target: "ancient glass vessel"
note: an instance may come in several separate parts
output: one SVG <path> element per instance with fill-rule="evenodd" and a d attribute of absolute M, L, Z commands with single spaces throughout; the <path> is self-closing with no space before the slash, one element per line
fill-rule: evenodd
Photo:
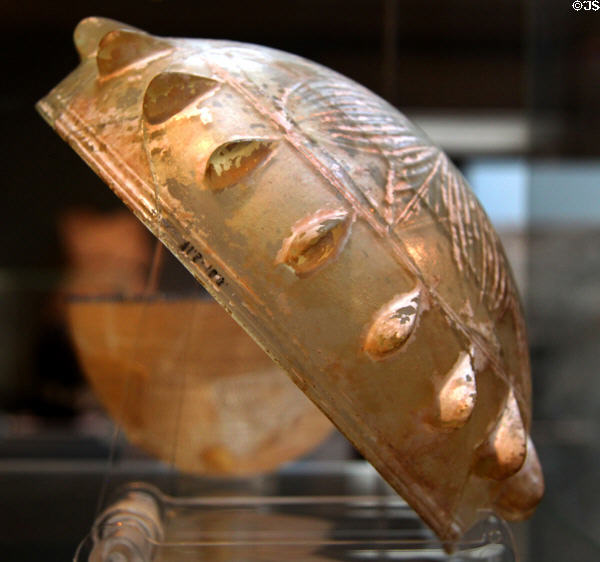
<path fill-rule="evenodd" d="M 80 66 L 37 105 L 40 112 L 147 226 L 274 359 L 445 541 L 455 540 L 477 520 L 479 509 L 493 507 L 506 517 L 518 518 L 531 513 L 543 493 L 543 480 L 535 449 L 528 436 L 531 419 L 529 361 L 521 306 L 504 253 L 491 224 L 463 178 L 446 156 L 400 113 L 366 89 L 332 71 L 298 57 L 270 49 L 224 41 L 162 39 L 110 20 L 91 18 L 79 23 L 74 38 L 82 59 Z"/>

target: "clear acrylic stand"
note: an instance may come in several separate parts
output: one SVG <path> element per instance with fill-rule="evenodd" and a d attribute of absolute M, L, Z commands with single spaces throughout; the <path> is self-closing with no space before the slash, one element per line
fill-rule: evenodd
<path fill-rule="evenodd" d="M 97 518 L 89 535 L 80 545 L 74 558 L 75 562 L 127 562 L 206 561 L 235 562 L 329 561 L 398 560 L 418 562 L 427 561 L 465 561 L 516 562 L 513 543 L 506 524 L 492 514 L 484 514 L 480 522 L 458 543 L 444 547 L 422 523 L 413 510 L 399 497 L 383 496 L 193 497 L 178 498 L 165 495 L 151 484 L 128 484 Z"/>

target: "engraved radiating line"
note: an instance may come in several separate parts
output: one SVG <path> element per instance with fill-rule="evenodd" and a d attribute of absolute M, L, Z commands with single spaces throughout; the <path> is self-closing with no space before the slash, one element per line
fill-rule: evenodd
<path fill-rule="evenodd" d="M 337 103 L 335 108 L 328 107 L 326 103 L 333 94 L 327 96 L 320 96 L 314 103 L 315 109 L 306 117 L 314 119 L 333 116 L 340 113 L 346 116 L 354 114 L 363 119 L 367 120 L 367 124 L 374 123 L 387 123 L 412 134 L 415 133 L 406 124 L 400 123 L 397 119 L 381 113 L 379 106 L 375 104 L 357 104 L 354 97 L 354 101 Z M 298 90 L 294 90 L 295 95 L 300 98 L 303 102 L 307 101 Z M 372 122 L 373 117 L 372 112 L 377 112 Z"/>
<path fill-rule="evenodd" d="M 386 159 L 390 156 L 396 156 L 396 150 L 390 150 L 385 153 L 382 153 L 382 149 L 376 145 L 371 148 L 368 144 L 364 144 L 356 142 L 355 138 L 347 135 L 335 134 L 330 135 L 338 139 L 344 140 L 347 139 L 352 142 L 342 142 L 336 143 L 336 146 L 342 148 L 347 148 L 355 150 L 360 149 L 361 152 L 368 154 L 372 154 L 381 156 Z M 331 141 L 323 141 L 328 144 L 332 144 Z"/>
<path fill-rule="evenodd" d="M 335 122 L 340 119 L 348 116 L 341 113 L 336 121 L 332 119 L 324 118 L 319 119 L 318 125 L 326 127 L 328 126 L 330 131 L 335 130 L 346 133 L 347 132 L 357 134 L 357 132 L 370 136 L 379 136 L 389 144 L 396 146 L 402 143 L 406 146 L 410 142 L 415 142 L 419 140 L 419 137 L 405 129 L 395 126 L 395 124 L 387 122 L 377 124 L 369 123 L 360 118 L 363 115 L 361 113 L 351 116 L 356 125 L 351 125 Z M 359 135 L 354 139 L 359 142 L 363 140 Z M 303 121 L 316 121 L 311 115 L 311 118 Z M 392 137 L 388 135 L 397 135 Z"/>
<path fill-rule="evenodd" d="M 356 108 L 348 107 L 348 110 L 344 109 L 328 115 L 319 117 L 318 112 L 311 114 L 309 120 L 316 121 L 320 124 L 327 123 L 336 123 L 340 127 L 349 126 L 338 122 L 342 119 L 347 118 L 350 114 L 355 122 L 360 126 L 362 131 L 376 131 L 389 133 L 390 131 L 397 135 L 403 135 L 403 138 L 398 137 L 387 140 L 398 143 L 405 138 L 411 138 L 415 139 L 419 137 L 412 131 L 405 127 L 400 126 L 393 121 L 385 119 L 371 118 L 370 114 L 373 111 L 365 111 L 363 107 L 360 111 L 356 111 Z M 365 108 L 371 110 L 373 108 Z M 302 120 L 303 123 L 307 120 Z"/>
<path fill-rule="evenodd" d="M 489 240 L 487 231 L 484 235 L 484 242 L 482 249 L 485 255 L 485 267 L 489 272 L 490 276 L 488 285 L 484 286 L 485 295 L 489 300 L 491 297 L 490 293 L 493 293 L 496 289 L 498 282 L 500 273 L 500 269 L 497 265 L 498 260 L 497 256 L 497 252 L 494 244 L 488 246 L 485 242 Z"/>
<path fill-rule="evenodd" d="M 335 108 L 316 112 L 309 114 L 309 115 L 298 120 L 299 123 L 309 120 L 326 118 L 330 117 L 334 117 L 339 114 L 344 115 L 344 111 L 340 109 L 344 107 L 353 108 L 353 104 L 339 104 L 339 106 Z M 397 120 L 392 117 L 382 115 L 370 119 L 365 115 L 360 115 L 357 119 L 369 119 L 369 124 L 384 123 L 391 124 L 397 126 Z M 409 131 L 408 126 L 405 131 Z"/>
<path fill-rule="evenodd" d="M 391 207 L 391 202 L 392 204 L 394 199 L 395 193 L 395 186 L 392 184 L 395 178 L 395 174 L 393 169 L 388 162 L 388 167 L 387 171 L 386 180 L 384 200 L 385 203 L 383 211 L 384 219 L 388 224 L 392 224 L 393 220 L 393 211 Z"/>
<path fill-rule="evenodd" d="M 409 146 L 405 146 L 395 150 L 394 151 L 393 156 L 405 157 L 413 153 L 422 153 L 429 149 L 431 154 L 435 154 L 436 150 L 429 147 L 410 145 Z"/>
<path fill-rule="evenodd" d="M 375 111 L 382 116 L 381 108 L 386 106 L 379 100 L 375 99 L 371 93 L 364 92 L 356 87 L 348 88 L 334 87 L 326 88 L 327 81 L 313 81 L 309 84 L 307 81 L 297 89 L 301 92 L 307 92 L 312 89 L 315 93 L 314 97 L 309 94 L 309 99 L 313 100 L 326 101 L 332 98 L 335 98 L 338 107 L 344 111 L 347 108 L 354 110 L 357 108 L 366 108 Z M 399 119 L 393 119 L 394 124 L 399 127 Z M 404 123 L 404 127 L 408 128 L 407 123 Z M 317 91 L 315 85 L 319 87 Z"/>
<path fill-rule="evenodd" d="M 389 132 L 388 129 L 390 129 L 395 133 L 397 129 L 392 127 L 391 124 L 384 124 L 376 127 L 369 123 L 365 123 L 359 122 L 359 129 L 361 134 L 365 134 L 369 136 L 369 137 L 374 135 L 378 136 L 382 136 L 382 138 L 385 138 L 385 134 Z M 357 131 L 356 127 L 348 125 L 342 124 L 336 125 L 336 130 L 344 132 L 351 132 L 356 133 Z"/>
<path fill-rule="evenodd" d="M 438 157 L 433 168 L 427 177 L 423 182 L 420 187 L 416 190 L 412 198 L 405 207 L 400 216 L 397 218 L 396 223 L 397 224 L 401 223 L 407 216 L 413 207 L 419 201 L 421 197 L 423 192 L 429 188 L 429 184 L 431 180 L 436 173 L 439 167 L 440 163 L 440 158 Z"/>
<path fill-rule="evenodd" d="M 493 268 L 493 281 L 491 290 L 493 295 L 497 291 L 502 273 L 500 270 L 500 266 L 497 249 L 495 244 L 491 244 L 492 255 L 488 257 L 488 265 L 491 265 Z"/>
<path fill-rule="evenodd" d="M 427 290 L 456 328 L 467 337 L 471 339 L 480 350 L 498 377 L 510 387 L 511 383 L 497 357 L 490 351 L 486 341 L 481 335 L 468 327 L 435 288 L 428 286 L 418 268 L 403 243 L 394 231 L 389 229 L 382 217 L 373 216 L 360 205 L 356 196 L 339 183 L 338 178 L 319 160 L 314 158 L 308 148 L 304 146 L 304 139 L 293 130 L 293 125 L 282 115 L 270 112 L 251 92 L 236 82 L 226 70 L 215 67 L 207 61 L 214 73 L 218 75 L 245 99 L 262 115 L 276 124 L 286 135 L 288 141 L 337 191 L 381 238 L 388 241 L 395 255 L 400 258 L 403 264 Z M 353 187 L 352 191 L 360 194 L 364 200 L 364 194 L 355 186 L 351 177 L 345 178 Z M 325 150 L 321 149 L 327 157 L 333 160 Z M 338 163 L 337 170 L 344 170 Z M 519 393 L 519 389 L 514 390 Z"/>
<path fill-rule="evenodd" d="M 502 307 L 502 312 L 504 312 L 509 304 L 506 301 L 502 302 L 502 297 L 506 292 L 510 292 L 512 298 L 516 298 L 514 294 L 514 289 L 509 288 L 509 282 L 508 275 L 504 274 L 501 278 L 501 285 L 500 290 L 497 295 L 497 306 L 498 308 Z M 498 248 L 498 251 L 504 256 L 502 248 Z M 507 263 L 504 267 L 509 267 Z"/>
<path fill-rule="evenodd" d="M 344 86 L 340 86 L 340 82 L 333 86 L 327 86 L 332 83 L 329 78 L 317 80 L 311 80 L 312 84 L 317 83 L 320 87 L 318 90 L 312 89 L 312 85 L 305 81 L 298 86 L 298 90 L 306 92 L 306 97 L 312 100 L 325 98 L 333 94 L 340 98 L 341 102 L 356 106 L 357 103 L 367 106 L 373 106 L 377 105 L 372 96 L 365 95 L 354 87 Z"/>
<path fill-rule="evenodd" d="M 382 145 L 380 148 L 387 153 L 409 146 L 414 146 L 420 139 L 415 135 L 408 134 L 404 130 L 392 127 L 386 123 L 375 127 L 359 121 L 353 126 L 323 121 L 319 124 L 328 128 L 329 132 L 339 132 L 339 134 L 345 134 L 349 133 L 355 135 L 350 137 L 352 141 L 358 144 L 362 144 L 370 142 L 373 137 L 379 137 Z M 356 136 L 358 130 L 362 136 Z"/>
<path fill-rule="evenodd" d="M 382 146 L 381 137 L 375 137 L 367 138 L 357 141 L 356 137 L 345 133 L 340 133 L 330 130 L 330 137 L 322 142 L 326 144 L 334 144 L 338 147 L 345 149 L 345 148 L 367 154 L 375 154 L 380 156 L 387 161 L 390 166 L 395 167 L 389 160 L 390 157 L 398 158 L 397 152 L 405 147 L 393 148 Z M 422 157 L 414 160 L 407 160 L 405 165 L 414 167 L 412 175 L 415 176 L 425 172 L 428 167 L 427 163 L 431 156 L 426 154 Z M 417 168 L 422 164 L 422 169 Z"/>
<path fill-rule="evenodd" d="M 336 96 L 336 100 L 340 99 L 340 107 L 361 108 L 377 109 L 378 105 L 376 103 L 362 99 L 358 99 L 354 93 L 347 94 L 345 93 L 340 94 L 338 90 L 332 89 L 332 90 L 320 92 L 316 95 L 307 97 L 305 101 L 323 100 L 331 96 Z"/>
<path fill-rule="evenodd" d="M 415 151 L 415 144 L 420 140 L 418 137 L 405 134 L 402 130 L 394 129 L 386 125 L 375 129 L 370 126 L 363 126 L 363 122 L 357 122 L 356 126 L 352 127 L 333 124 L 329 125 L 327 121 L 322 121 L 319 126 L 327 128 L 330 138 L 321 139 L 327 143 L 331 143 L 332 138 L 342 140 L 338 144 L 342 146 L 348 146 L 355 149 L 360 147 L 360 151 L 367 153 L 378 153 L 385 157 L 407 155 L 413 152 L 418 152 L 419 146 Z M 360 131 L 360 136 L 357 136 L 357 131 Z M 390 141 L 395 138 L 395 142 Z"/>
<path fill-rule="evenodd" d="M 506 275 L 502 275 L 501 277 L 501 281 L 499 290 L 497 294 L 495 306 L 495 308 L 500 308 L 501 304 L 502 306 L 502 301 L 501 297 L 507 289 L 506 284 Z"/>
<path fill-rule="evenodd" d="M 462 258 L 460 250 L 460 244 L 458 243 L 459 235 L 459 220 L 457 220 L 456 200 L 455 197 L 456 191 L 450 187 L 454 179 L 451 175 L 447 176 L 448 182 L 447 191 L 448 189 L 449 212 L 449 216 L 452 229 L 452 239 L 453 253 L 460 271 L 462 268 Z"/>
<path fill-rule="evenodd" d="M 389 140 L 388 134 L 398 134 L 398 131 L 389 127 L 373 127 L 359 123 L 361 133 L 364 138 L 348 137 L 359 144 L 371 142 L 373 138 L 377 139 L 378 138 L 383 141 Z M 335 131 L 334 135 L 337 134 L 341 135 L 355 133 L 357 128 L 345 125 L 336 125 L 337 127 L 328 129 L 331 131 Z M 403 142 L 405 147 L 409 143 L 418 140 L 416 136 L 412 136 L 404 135 Z"/>
<path fill-rule="evenodd" d="M 459 232 L 463 246 L 466 249 L 467 253 L 470 252 L 471 243 L 469 233 L 465 230 L 465 226 L 470 224 L 470 216 L 465 198 L 465 190 L 461 189 L 462 181 L 460 186 L 458 176 L 453 177 L 457 202 L 457 207 L 459 211 L 461 219 L 459 222 Z"/>
<path fill-rule="evenodd" d="M 418 163 L 425 162 L 430 159 L 440 151 L 432 147 L 428 147 L 423 145 L 407 144 L 407 145 L 395 147 L 389 150 L 389 155 L 396 157 L 403 157 L 404 159 L 403 163 L 407 166 L 414 166 Z M 417 153 L 418 156 L 410 157 L 413 152 Z M 413 137 L 415 141 L 422 141 L 417 137 Z M 422 155 L 421 159 L 417 157 Z"/>
<path fill-rule="evenodd" d="M 479 297 L 480 302 L 483 302 L 485 298 L 485 288 L 487 284 L 487 277 L 488 273 L 486 265 L 486 257 L 485 246 L 481 240 L 480 247 L 480 253 L 481 265 L 480 269 L 482 272 L 482 279 L 480 284 L 480 288 Z"/>
<path fill-rule="evenodd" d="M 461 211 L 460 190 L 456 176 L 450 176 L 449 188 L 453 187 L 452 192 L 454 197 L 455 207 L 454 206 L 455 211 L 459 245 L 459 251 L 462 247 L 466 253 L 468 251 L 466 238 L 464 228 L 464 223 L 461 217 Z M 462 260 L 462 252 L 459 252 L 461 255 Z M 467 262 L 468 258 L 463 261 Z M 466 264 L 464 266 L 466 269 Z"/>

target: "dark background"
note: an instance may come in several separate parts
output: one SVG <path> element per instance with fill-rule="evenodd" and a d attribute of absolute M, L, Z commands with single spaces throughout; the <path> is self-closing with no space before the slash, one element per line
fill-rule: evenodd
<path fill-rule="evenodd" d="M 559 166 L 598 163 L 600 133 L 600 12 L 572 10 L 571 1 L 451 0 L 440 2 L 378 0 L 246 2 L 122 1 L 107 0 L 102 2 L 4 2 L 0 12 L 0 48 L 2 53 L 1 130 L 0 291 L 0 538 L 2 560 L 67 560 L 91 524 L 110 449 L 106 443 L 72 429 L 69 421 L 77 412 L 40 393 L 47 377 L 56 377 L 65 388 L 79 383 L 73 357 L 52 346 L 47 350 L 41 343 L 49 297 L 61 281 L 64 256 L 58 241 L 56 222 L 65 210 L 80 205 L 106 210 L 120 207 L 120 202 L 34 111 L 34 104 L 74 68 L 78 61 L 71 37 L 77 21 L 92 14 L 113 18 L 158 35 L 231 39 L 262 44 L 303 55 L 349 76 L 388 99 L 408 115 L 502 120 L 511 115 L 525 124 L 529 132 L 527 143 L 482 155 L 491 158 L 521 157 L 531 164 L 530 204 L 543 200 L 548 192 L 536 179 L 536 165 L 550 161 Z M 531 523 L 517 530 L 525 539 L 523 560 L 599 560 L 600 521 L 598 471 L 599 404 L 598 359 L 600 240 L 598 224 L 572 224 L 556 229 L 551 223 L 531 224 L 521 241 L 528 249 L 526 302 L 530 324 L 537 420 L 534 433 L 545 468 L 549 494 Z M 451 143 L 444 148 L 462 165 L 473 155 Z M 573 308 L 571 295 L 580 295 L 581 306 Z"/>

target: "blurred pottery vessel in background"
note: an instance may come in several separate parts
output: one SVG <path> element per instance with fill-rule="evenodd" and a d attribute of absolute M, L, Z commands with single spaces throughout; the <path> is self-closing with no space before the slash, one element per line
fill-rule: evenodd
<path fill-rule="evenodd" d="M 318 445 L 333 429 L 328 419 L 308 400 L 270 359 L 213 300 L 195 298 L 155 299 L 70 299 L 67 310 L 69 326 L 81 365 L 96 394 L 111 415 L 123 428 L 128 440 L 187 473 L 222 475 L 246 475 L 273 470 L 283 463 L 294 459 Z"/>

